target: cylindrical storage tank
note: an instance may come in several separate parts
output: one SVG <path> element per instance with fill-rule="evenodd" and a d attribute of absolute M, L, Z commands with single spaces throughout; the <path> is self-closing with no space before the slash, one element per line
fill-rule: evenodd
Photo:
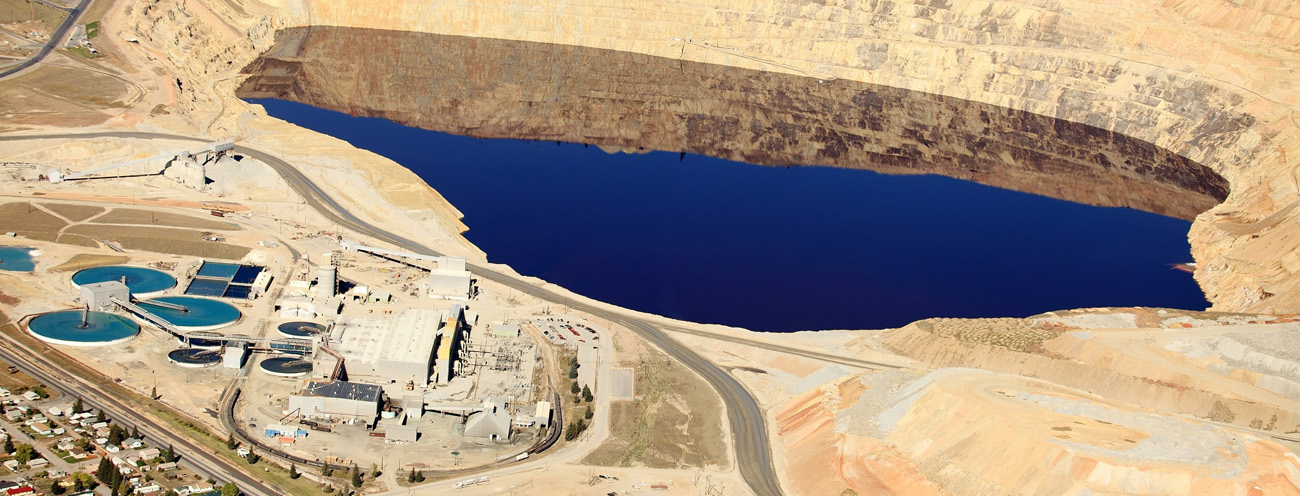
<path fill-rule="evenodd" d="M 337 269 L 332 266 L 319 268 L 318 279 L 318 293 L 323 296 L 334 296 L 337 291 Z"/>

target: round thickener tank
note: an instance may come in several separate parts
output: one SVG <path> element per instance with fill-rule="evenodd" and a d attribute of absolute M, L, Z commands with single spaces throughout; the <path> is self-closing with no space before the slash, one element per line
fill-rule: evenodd
<path fill-rule="evenodd" d="M 114 314 L 102 312 L 79 310 L 67 310 L 40 315 L 32 319 L 28 324 L 28 331 L 37 338 L 50 343 L 72 346 L 102 346 L 128 341 L 140 333 L 140 325 L 128 318 Z"/>
<path fill-rule="evenodd" d="M 232 325 L 241 318 L 241 313 L 236 307 L 224 302 L 207 298 L 184 296 L 172 296 L 140 301 L 139 306 L 145 310 L 165 320 L 181 330 L 191 331 L 212 330 Z"/>
<path fill-rule="evenodd" d="M 77 272 L 72 277 L 72 285 L 79 289 L 82 285 L 103 282 L 113 281 L 124 282 L 134 296 L 142 298 L 146 298 L 158 295 L 176 286 L 177 280 L 167 273 L 158 270 L 142 267 L 118 265 L 88 268 Z"/>
<path fill-rule="evenodd" d="M 261 361 L 259 367 L 266 373 L 273 376 L 284 377 L 301 377 L 311 372 L 312 366 L 310 361 L 298 356 L 280 356 L 265 359 Z"/>
<path fill-rule="evenodd" d="M 321 324 L 303 321 L 295 321 L 281 324 L 276 328 L 281 336 L 289 338 L 299 338 L 308 339 L 324 332 L 324 326 Z"/>
<path fill-rule="evenodd" d="M 216 365 L 222 361 L 222 357 L 219 351 L 210 349 L 190 348 L 179 348 L 168 353 L 168 358 L 170 362 L 181 367 L 188 368 L 204 368 Z"/>

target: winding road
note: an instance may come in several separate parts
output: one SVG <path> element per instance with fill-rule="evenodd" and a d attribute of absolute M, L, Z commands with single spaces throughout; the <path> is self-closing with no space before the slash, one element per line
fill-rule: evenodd
<path fill-rule="evenodd" d="M 66 9 L 59 7 L 53 7 L 63 10 L 67 10 L 68 14 L 43 47 L 32 57 L 13 67 L 0 71 L 0 79 L 17 73 L 38 63 L 43 59 L 67 38 L 69 32 L 88 6 L 92 0 L 81 0 L 73 9 Z"/>
<path fill-rule="evenodd" d="M 468 269 L 483 279 L 490 280 L 542 300 L 564 304 L 576 310 L 587 313 L 626 327 L 697 373 L 719 393 L 726 407 L 737 466 L 742 477 L 756 496 L 778 496 L 783 494 L 773 464 L 764 414 L 752 395 L 734 378 L 681 342 L 671 337 L 662 329 L 625 310 L 611 309 L 572 299 L 519 278 L 481 265 L 469 263 Z M 437 256 L 442 254 L 417 242 L 380 228 L 355 216 L 330 196 L 298 169 L 280 158 L 256 149 L 236 145 L 234 151 L 265 163 L 279 173 L 292 189 L 304 198 L 306 203 L 330 220 L 347 229 L 389 243 L 408 252 Z M 210 139 L 161 133 L 139 132 L 96 132 L 0 136 L 0 140 L 123 138 L 132 139 L 162 139 L 206 142 Z M 889 365 L 877 364 L 873 368 Z M 754 343 L 766 347 L 766 343 Z"/>

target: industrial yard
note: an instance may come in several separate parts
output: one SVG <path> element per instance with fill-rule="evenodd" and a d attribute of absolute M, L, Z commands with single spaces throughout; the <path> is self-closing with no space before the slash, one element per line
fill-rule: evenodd
<path fill-rule="evenodd" d="M 557 318 L 550 308 L 523 303 L 517 295 L 484 292 L 461 258 L 408 253 L 306 226 L 311 216 L 295 204 L 266 205 L 260 214 L 246 205 L 220 201 L 188 202 L 194 191 L 221 191 L 226 182 L 181 177 L 169 172 L 179 166 L 197 174 L 230 178 L 223 168 L 251 166 L 231 158 L 229 145 L 218 143 L 174 155 L 165 151 L 85 171 L 12 167 L 7 179 L 51 190 L 37 198 L 0 203 L 0 232 L 10 233 L 14 264 L 0 278 L 22 283 L 6 285 L 0 302 L 26 333 L 125 386 L 179 410 L 211 432 L 237 431 L 246 451 L 309 467 L 379 467 L 392 472 L 460 470 L 522 460 L 564 441 L 556 406 L 580 416 L 569 392 L 571 381 L 596 391 L 596 371 L 611 359 L 596 347 L 606 330 L 583 324 L 584 317 Z M 578 361 L 573 379 L 567 379 L 560 355 Z M 399 481 L 394 477 L 367 482 L 386 488 Z"/>

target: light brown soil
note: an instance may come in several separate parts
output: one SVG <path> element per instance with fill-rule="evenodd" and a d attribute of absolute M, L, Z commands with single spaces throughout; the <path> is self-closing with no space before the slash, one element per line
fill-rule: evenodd
<path fill-rule="evenodd" d="M 48 272 L 68 272 L 77 271 L 88 268 L 106 265 L 120 264 L 128 262 L 130 257 L 115 255 L 83 254 L 77 254 L 67 261 L 57 266 L 50 268 Z"/>
<path fill-rule="evenodd" d="M 40 205 L 54 212 L 59 215 L 75 222 L 81 222 L 105 211 L 103 207 L 96 206 L 56 203 L 41 203 Z"/>
<path fill-rule="evenodd" d="M 117 208 L 100 217 L 95 219 L 91 223 L 100 224 L 132 224 L 179 227 L 198 229 L 231 231 L 243 229 L 239 226 L 232 223 L 215 221 L 177 214 L 137 209 Z"/>
<path fill-rule="evenodd" d="M 187 229 L 96 225 L 78 225 L 67 228 L 67 232 L 103 240 L 115 241 L 127 249 L 136 249 L 160 253 L 237 260 L 246 255 L 251 250 L 245 247 L 203 240 L 201 232 Z"/>
<path fill-rule="evenodd" d="M 67 223 L 53 215 L 25 202 L 11 202 L 0 206 L 0 231 L 11 232 L 34 239 L 53 240 L 56 233 L 67 225 Z"/>
<path fill-rule="evenodd" d="M 654 468 L 678 468 L 723 466 L 728 462 L 719 412 L 722 406 L 715 392 L 690 370 L 657 351 L 643 348 L 639 358 L 632 362 L 619 365 L 634 367 L 636 376 L 635 389 L 638 400 L 611 402 L 610 438 L 584 459 L 582 463 L 606 466 L 644 466 Z M 628 346 L 627 342 L 619 342 L 620 346 Z"/>
<path fill-rule="evenodd" d="M 102 119 L 106 115 L 99 115 L 98 111 L 125 106 L 123 101 L 131 97 L 132 90 L 123 81 L 105 74 L 72 67 L 58 66 L 46 63 L 8 80 L 0 90 L 0 113 L 7 114 L 12 118 L 22 115 L 38 115 L 50 113 L 77 114 L 92 112 Z"/>
<path fill-rule="evenodd" d="M 51 31 L 61 23 L 65 16 L 64 12 L 36 2 L 30 2 L 26 0 L 0 0 L 0 24 L 21 23 L 33 21 L 40 24 L 47 30 Z"/>

